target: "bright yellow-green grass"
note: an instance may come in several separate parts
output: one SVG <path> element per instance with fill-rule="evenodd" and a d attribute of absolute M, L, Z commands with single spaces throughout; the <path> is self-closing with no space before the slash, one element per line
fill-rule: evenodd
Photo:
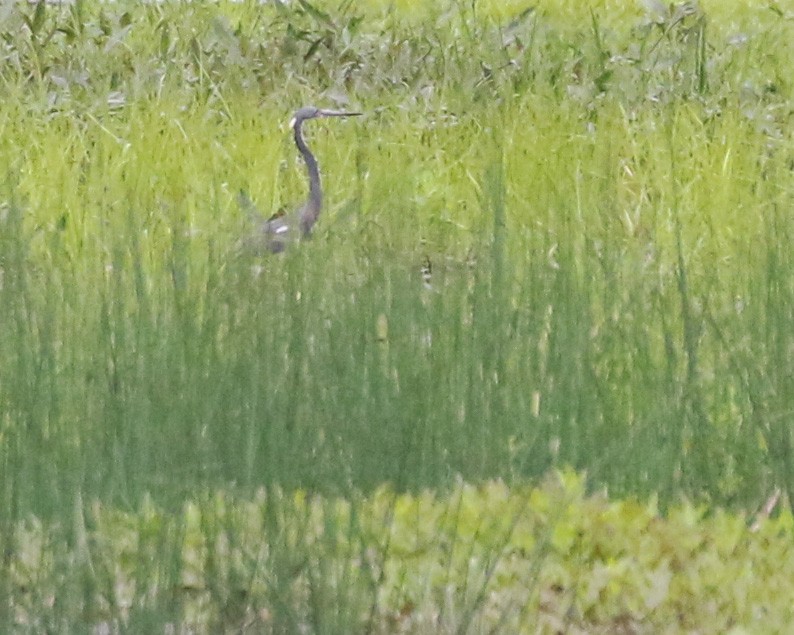
<path fill-rule="evenodd" d="M 461 483 L 442 496 L 432 490 L 403 496 L 384 486 L 366 498 L 328 499 L 300 492 L 262 491 L 248 502 L 220 494 L 187 501 L 180 515 L 168 516 L 148 501 L 134 513 L 118 513 L 95 505 L 73 517 L 76 548 L 58 539 L 48 527 L 32 520 L 16 527 L 12 541 L 15 548 L 7 566 L 17 628 L 40 631 L 56 614 L 69 621 L 81 613 L 77 606 L 54 608 L 71 595 L 61 567 L 70 566 L 94 581 L 83 598 L 85 615 L 94 629 L 138 629 L 147 623 L 134 616 L 158 610 L 174 628 L 202 632 L 293 632 L 310 622 L 313 632 L 502 632 L 519 633 L 584 632 L 785 632 L 794 617 L 789 599 L 793 523 L 788 510 L 777 518 L 714 513 L 688 503 L 671 508 L 662 518 L 654 501 L 609 501 L 604 494 L 585 497 L 583 478 L 564 472 L 551 475 L 541 487 L 509 487 L 494 481 L 475 486 Z"/>

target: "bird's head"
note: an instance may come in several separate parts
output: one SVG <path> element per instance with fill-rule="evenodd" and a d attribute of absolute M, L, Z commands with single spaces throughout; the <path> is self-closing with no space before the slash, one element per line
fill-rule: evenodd
<path fill-rule="evenodd" d="M 358 112 L 337 111 L 319 108 L 312 106 L 308 106 L 300 109 L 295 112 L 289 126 L 294 129 L 304 121 L 310 119 L 326 117 L 338 117 L 359 116 L 364 113 Z"/>

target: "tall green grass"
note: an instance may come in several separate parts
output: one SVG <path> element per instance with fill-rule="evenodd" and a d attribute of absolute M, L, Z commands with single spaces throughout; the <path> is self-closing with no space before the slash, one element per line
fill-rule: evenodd
<path fill-rule="evenodd" d="M 146 491 L 177 501 L 193 487 L 255 487 L 270 482 L 335 490 L 393 482 L 404 488 L 444 484 L 451 476 L 531 478 L 559 461 L 577 466 L 619 491 L 683 493 L 749 503 L 789 474 L 786 456 L 789 282 L 790 143 L 776 119 L 787 94 L 779 74 L 791 46 L 766 51 L 768 83 L 750 94 L 746 57 L 780 35 L 750 32 L 748 49 L 734 51 L 715 41 L 709 77 L 693 77 L 702 68 L 704 15 L 634 33 L 594 12 L 568 46 L 551 17 L 525 15 L 511 27 L 515 39 L 498 48 L 493 23 L 446 16 L 464 42 L 410 38 L 397 32 L 376 41 L 364 21 L 313 27 L 328 37 L 305 49 L 309 31 L 289 40 L 291 25 L 320 15 L 249 8 L 234 21 L 208 8 L 147 7 L 123 12 L 54 9 L 38 7 L 26 19 L 20 7 L 5 18 L 28 26 L 10 36 L 5 78 L 3 260 L 3 397 L 7 507 L 58 511 L 78 490 L 132 504 Z M 306 96 L 294 97 L 286 72 L 304 50 L 307 81 L 329 84 L 335 65 L 377 46 L 404 50 L 405 61 L 389 57 L 391 67 L 350 68 L 351 97 L 371 114 L 363 121 L 308 126 L 324 168 L 330 204 L 315 240 L 283 258 L 260 259 L 240 247 L 251 228 L 234 204 L 234 192 L 244 186 L 268 211 L 303 194 L 303 174 L 282 122 Z M 414 73 L 414 85 L 400 97 L 385 89 L 399 63 Z M 426 255 L 434 266 L 433 290 L 422 290 L 418 268 Z M 250 81 L 285 86 L 259 98 Z M 281 63 L 265 63 L 254 45 L 272 48 Z M 510 68 L 489 66 L 497 55 L 514 56 Z M 615 62 L 617 46 L 640 57 Z"/>
<path fill-rule="evenodd" d="M 572 20 L 564 5 L 510 15 L 452 5 L 409 24 L 400 13 L 369 7 L 194 6 L 89 7 L 79 2 L 70 8 L 9 6 L 2 17 L 0 283 L 0 512 L 8 526 L 32 513 L 45 518 L 69 517 L 88 500 L 135 510 L 147 496 L 174 510 L 192 496 L 220 489 L 250 496 L 264 485 L 349 496 L 390 482 L 399 492 L 493 478 L 519 483 L 568 464 L 617 495 L 658 493 L 664 503 L 681 496 L 754 509 L 775 486 L 794 492 L 790 425 L 793 368 L 792 157 L 790 118 L 791 21 L 771 11 L 746 8 L 734 22 L 704 12 L 625 16 L 604 7 Z M 336 102 L 359 106 L 368 117 L 348 122 L 312 122 L 305 127 L 322 166 L 328 204 L 314 238 L 281 257 L 260 257 L 244 247 L 252 225 L 235 203 L 236 191 L 245 187 L 267 215 L 304 195 L 304 177 L 285 124 L 296 106 Z M 432 288 L 424 289 L 420 268 L 426 257 L 433 266 Z"/>

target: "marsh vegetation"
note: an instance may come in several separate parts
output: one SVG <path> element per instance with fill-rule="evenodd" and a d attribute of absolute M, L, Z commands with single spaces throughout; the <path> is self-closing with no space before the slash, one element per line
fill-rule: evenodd
<path fill-rule="evenodd" d="M 5 554 L 0 617 L 23 632 L 176 629 L 294 632 L 486 632 L 523 624 L 529 630 L 554 628 L 546 612 L 590 633 L 631 619 L 637 629 L 667 623 L 666 595 L 642 595 L 643 611 L 605 600 L 589 610 L 573 576 L 592 572 L 558 532 L 573 532 L 575 513 L 554 515 L 538 495 L 585 513 L 615 515 L 630 534 L 639 506 L 598 507 L 567 469 L 587 474 L 587 489 L 617 499 L 658 501 L 660 516 L 684 500 L 737 514 L 754 512 L 777 490 L 783 515 L 794 493 L 791 417 L 794 410 L 794 144 L 792 130 L 793 13 L 775 3 L 749 8 L 740 3 L 612 5 L 608 3 L 444 3 L 420 8 L 372 1 L 361 3 L 5 5 L 0 9 L 0 163 L 0 538 Z M 295 109 L 306 104 L 362 111 L 366 116 L 307 131 L 323 171 L 326 206 L 310 240 L 279 256 L 262 257 L 241 247 L 253 225 L 235 198 L 245 188 L 267 215 L 305 198 L 304 173 L 286 124 Z M 496 565 L 524 557 L 523 595 L 498 596 L 511 583 Z M 639 586 L 661 592 L 671 557 L 661 549 Z M 551 582 L 544 562 L 560 553 L 571 576 Z M 424 547 L 397 541 L 413 517 Z M 505 525 L 494 524 L 491 494 L 506 502 Z M 433 551 L 434 569 L 404 565 Z M 516 526 L 535 535 L 530 544 L 514 545 Z M 734 537 L 737 525 L 719 515 L 717 530 Z M 551 472 L 564 484 L 529 491 Z M 753 613 L 726 600 L 737 624 Z"/>

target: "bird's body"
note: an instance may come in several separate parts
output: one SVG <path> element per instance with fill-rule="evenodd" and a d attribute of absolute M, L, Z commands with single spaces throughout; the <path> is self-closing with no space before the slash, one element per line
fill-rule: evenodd
<path fill-rule="evenodd" d="M 273 253 L 283 252 L 290 243 L 299 238 L 309 237 L 322 209 L 323 195 L 318 163 L 303 138 L 302 125 L 304 121 L 315 118 L 357 116 L 363 114 L 358 112 L 346 112 L 320 109 L 312 106 L 302 108 L 295 112 L 290 124 L 293 131 L 295 144 L 305 163 L 309 182 L 309 199 L 290 216 L 281 211 L 260 224 L 260 232 L 264 237 L 267 250 Z M 253 209 L 253 205 L 245 193 L 241 191 L 239 199 L 242 208 Z"/>

